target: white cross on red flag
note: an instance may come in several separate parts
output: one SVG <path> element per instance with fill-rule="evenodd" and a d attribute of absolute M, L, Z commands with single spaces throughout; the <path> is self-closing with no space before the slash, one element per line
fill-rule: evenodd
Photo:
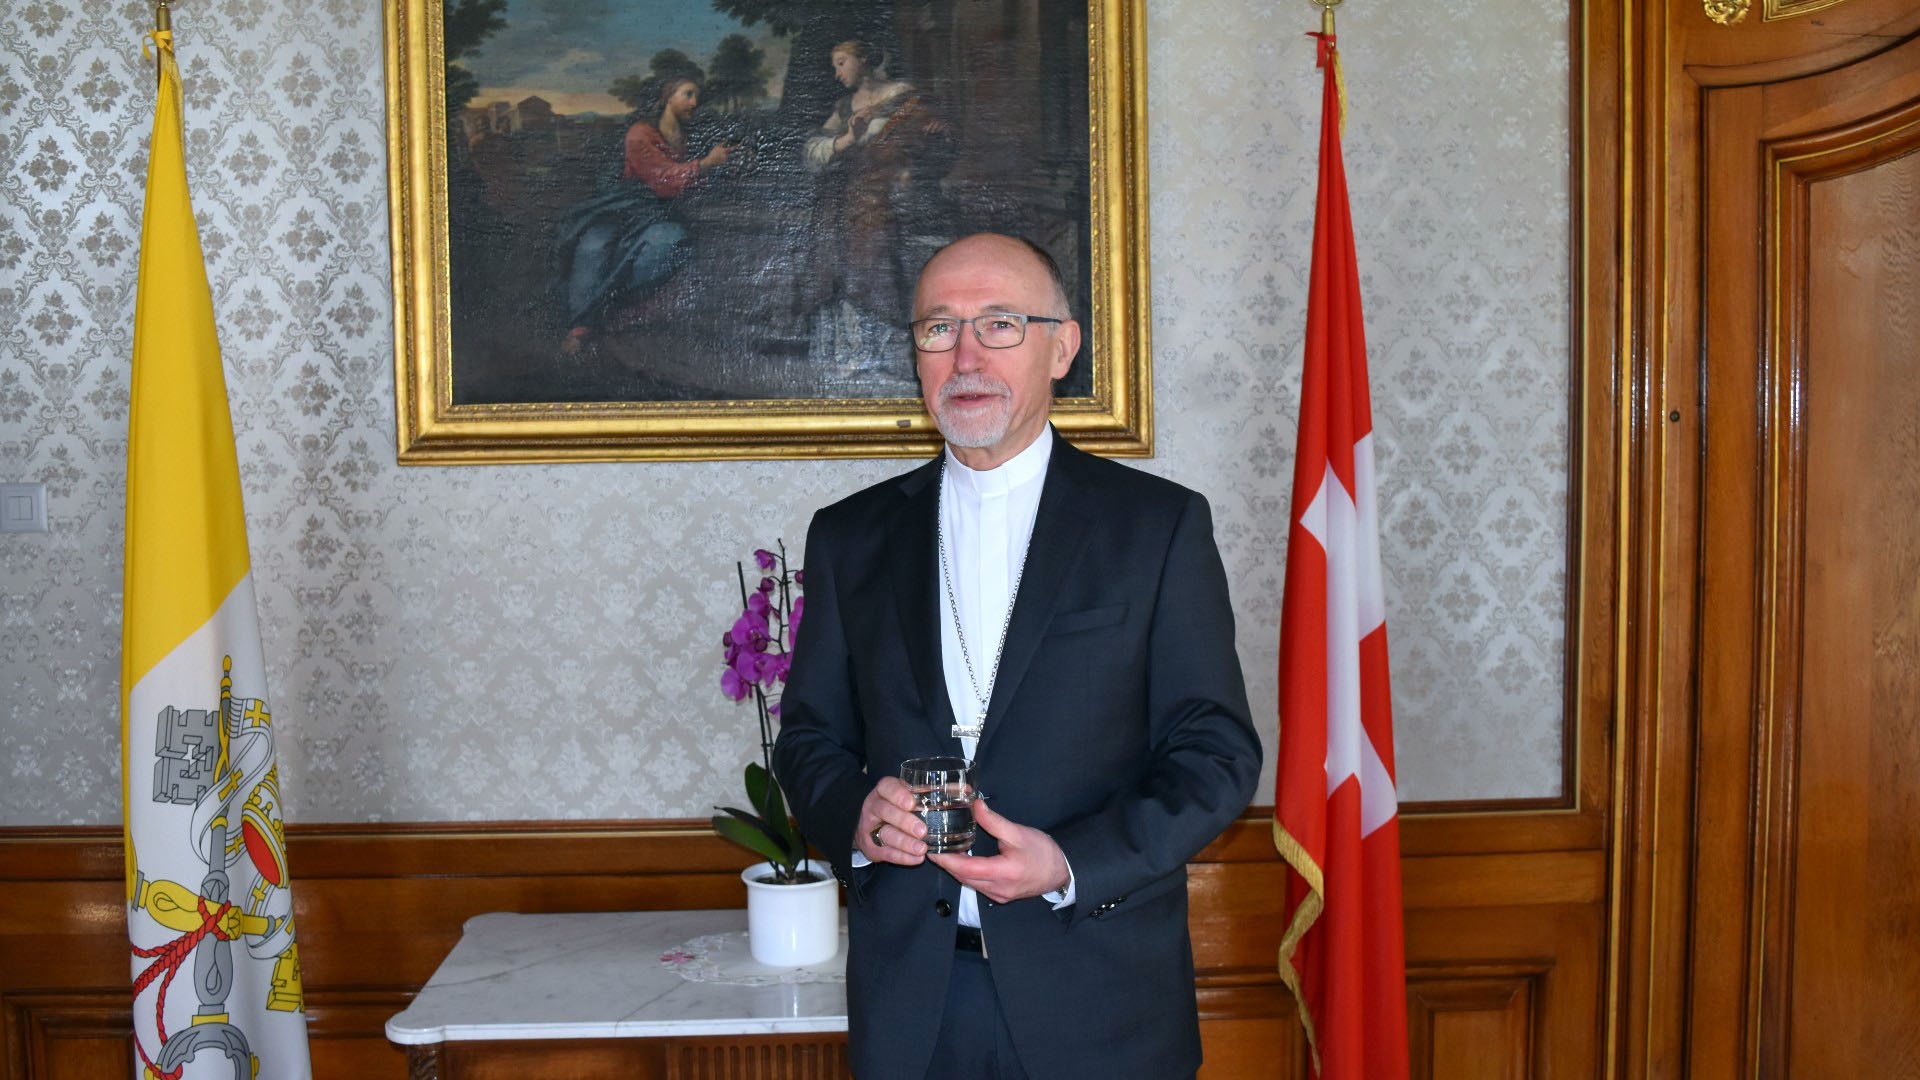
<path fill-rule="evenodd" d="M 1316 34 L 1324 80 L 1320 166 L 1279 659 L 1280 733 L 1274 840 L 1288 867 L 1279 973 L 1296 997 L 1318 1075 L 1325 1080 L 1403 1078 L 1408 1075 L 1403 932 L 1390 687 L 1378 529 L 1373 437 L 1360 292 L 1340 138 L 1341 97 L 1333 35 Z"/>

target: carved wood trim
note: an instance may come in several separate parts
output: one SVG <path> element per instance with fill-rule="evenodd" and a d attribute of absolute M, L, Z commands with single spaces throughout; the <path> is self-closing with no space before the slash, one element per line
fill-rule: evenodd
<path fill-rule="evenodd" d="M 737 1077 L 764 1077 L 768 1080 L 841 1080 L 852 1076 L 844 1039 L 820 1037 L 813 1038 L 769 1036 L 757 1039 L 730 1040 L 726 1042 L 677 1040 L 668 1058 L 670 1080 L 720 1080 Z"/>
<path fill-rule="evenodd" d="M 124 992 L 83 988 L 49 989 L 0 992 L 0 1020 L 5 1024 L 6 1064 L 14 1077 L 52 1077 L 52 1063 L 58 1059 L 56 1043 L 65 1040 L 128 1043 L 132 1024 L 131 1006 Z"/>
<path fill-rule="evenodd" d="M 290 866 L 297 881 L 403 877 L 533 875 L 572 877 L 623 875 L 684 877 L 688 875 L 736 876 L 751 860 L 732 845 L 716 838 L 703 820 L 665 819 L 627 822 L 547 821 L 464 823 L 288 824 Z M 1446 804 L 1448 811 L 1402 818 L 1403 855 L 1572 850 L 1597 850 L 1602 846 L 1599 816 L 1556 811 L 1507 812 L 1503 803 Z M 119 828 L 111 826 L 0 826 L 0 882 L 63 881 L 120 881 L 124 868 Z M 1275 857 L 1270 836 L 1271 806 L 1255 805 L 1196 856 L 1194 863 L 1264 861 Z"/>
<path fill-rule="evenodd" d="M 1774 21 L 1807 15 L 1834 7 L 1846 0 L 1763 0 L 1762 11 L 1762 21 Z"/>
<path fill-rule="evenodd" d="M 1409 974 L 1409 1050 L 1415 1076 L 1457 1075 L 1470 1065 L 1475 1075 L 1515 1077 L 1531 1076 L 1539 1072 L 1535 1051 L 1536 1009 L 1546 968 L 1491 971 L 1478 976 Z"/>
<path fill-rule="evenodd" d="M 1723 26 L 1732 26 L 1741 22 L 1750 10 L 1750 0 L 1702 0 L 1702 10 L 1711 21 Z"/>

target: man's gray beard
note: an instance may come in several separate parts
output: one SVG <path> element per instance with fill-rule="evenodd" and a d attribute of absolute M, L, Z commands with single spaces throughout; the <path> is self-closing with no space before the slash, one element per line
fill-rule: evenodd
<path fill-rule="evenodd" d="M 942 387 L 934 412 L 936 425 L 949 445 L 964 448 L 981 448 L 995 445 L 1006 436 L 1011 418 L 1011 401 L 1008 387 L 997 380 L 978 375 L 959 375 Z M 948 412 L 949 398 L 963 393 L 997 393 L 997 410 L 974 418 L 949 417 Z"/>

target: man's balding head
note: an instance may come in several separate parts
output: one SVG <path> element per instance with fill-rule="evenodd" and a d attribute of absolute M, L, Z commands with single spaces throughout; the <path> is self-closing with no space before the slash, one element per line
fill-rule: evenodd
<path fill-rule="evenodd" d="M 925 404 L 960 462 L 974 469 L 993 469 L 1026 448 L 1045 431 L 1054 381 L 1066 374 L 1080 346 L 1081 327 L 1072 321 L 1058 267 L 1046 252 L 1025 239 L 985 232 L 961 239 L 940 250 L 924 267 L 915 294 L 913 319 L 949 318 L 969 325 L 960 329 L 953 348 L 939 353 L 916 349 L 916 367 Z M 1027 318 L 1024 340 L 1010 348 L 989 348 L 978 338 L 976 318 L 997 314 Z"/>
<path fill-rule="evenodd" d="M 936 261 L 949 252 L 964 246 L 984 245 L 988 247 L 1003 247 L 1011 257 L 1018 258 L 1024 256 L 1030 258 L 1042 268 L 1052 286 L 1052 301 L 1044 311 L 1031 312 L 1064 319 L 1072 317 L 1066 281 L 1056 259 L 1041 245 L 1022 236 L 998 233 L 977 233 L 949 243 L 936 251 L 923 267 L 921 273 L 922 279 Z M 915 300 L 915 318 L 920 317 L 919 292 L 916 287 Z"/>

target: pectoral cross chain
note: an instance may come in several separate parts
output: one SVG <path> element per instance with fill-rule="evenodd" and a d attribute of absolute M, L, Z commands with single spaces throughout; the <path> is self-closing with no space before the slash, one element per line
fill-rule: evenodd
<path fill-rule="evenodd" d="M 944 515 L 937 516 L 937 531 L 941 569 L 951 615 L 977 709 L 970 724 L 953 724 L 950 731 L 953 737 L 979 739 L 982 734 L 1014 606 L 1024 572 L 1027 552 L 1023 550 L 1021 563 L 1016 573 L 993 663 L 986 686 L 982 689 L 972 664 L 965 634 L 961 624 L 944 535 Z M 941 485 L 944 492 L 945 457 L 943 453 L 941 461 Z"/>

